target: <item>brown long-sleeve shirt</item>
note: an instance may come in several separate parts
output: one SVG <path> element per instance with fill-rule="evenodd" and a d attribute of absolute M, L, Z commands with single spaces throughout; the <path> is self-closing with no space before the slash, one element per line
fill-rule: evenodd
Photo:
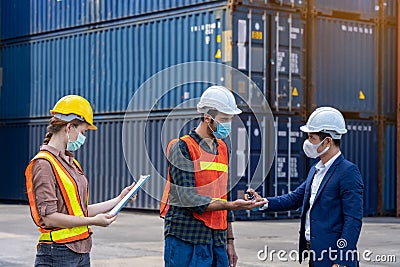
<path fill-rule="evenodd" d="M 47 160 L 41 159 L 37 159 L 33 165 L 33 187 L 37 208 L 40 216 L 43 217 L 57 212 L 59 213 L 68 214 L 68 210 L 64 201 L 54 173 L 50 164 Z M 54 147 L 47 145 L 43 145 L 40 150 L 50 151 L 61 163 L 75 180 L 77 185 L 83 211 L 86 215 L 87 210 L 86 197 L 86 193 L 88 182 L 84 173 L 80 172 L 73 162 L 73 154 L 65 150 L 65 154 Z M 75 252 L 80 253 L 89 253 L 92 246 L 92 240 L 90 236 L 88 239 L 67 243 L 66 246 Z M 43 224 L 42 217 L 38 223 Z"/>

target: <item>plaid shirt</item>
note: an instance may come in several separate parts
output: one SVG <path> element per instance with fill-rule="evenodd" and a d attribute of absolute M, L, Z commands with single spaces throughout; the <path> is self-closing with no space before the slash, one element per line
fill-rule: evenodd
<path fill-rule="evenodd" d="M 214 230 L 205 226 L 203 222 L 194 218 L 191 212 L 202 213 L 206 210 L 212 199 L 210 197 L 197 194 L 195 186 L 194 165 L 191 159 L 188 147 L 184 141 L 180 140 L 171 147 L 168 157 L 170 172 L 171 182 L 170 201 L 171 205 L 165 217 L 164 232 L 164 236 L 172 235 L 182 240 L 195 244 L 209 244 L 212 239 L 215 245 L 222 245 L 226 243 L 226 230 Z M 212 151 L 205 141 L 201 142 L 202 138 L 192 129 L 189 134 L 201 147 L 204 150 L 210 153 L 216 154 L 218 150 L 218 143 L 215 139 L 213 143 L 214 147 Z M 228 223 L 234 220 L 232 211 L 228 211 Z M 172 184 L 184 187 L 177 190 Z M 228 192 L 228 201 L 231 201 L 231 196 Z"/>

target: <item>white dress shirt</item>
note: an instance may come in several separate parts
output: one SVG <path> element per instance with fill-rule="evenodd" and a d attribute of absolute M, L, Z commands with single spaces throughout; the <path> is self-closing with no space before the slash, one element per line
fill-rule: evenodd
<path fill-rule="evenodd" d="M 317 193 L 321 183 L 325 175 L 328 171 L 330 167 L 333 163 L 341 154 L 340 150 L 335 156 L 334 156 L 325 164 L 323 164 L 321 160 L 316 164 L 315 169 L 316 167 L 316 172 L 315 172 L 311 187 L 311 194 L 309 202 L 309 209 L 306 214 L 305 231 L 305 237 L 307 241 L 310 241 L 310 210 L 311 210 Z"/>

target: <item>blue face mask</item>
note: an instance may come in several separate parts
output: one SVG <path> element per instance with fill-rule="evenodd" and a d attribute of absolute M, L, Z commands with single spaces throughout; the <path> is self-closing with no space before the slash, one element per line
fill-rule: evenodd
<path fill-rule="evenodd" d="M 86 138 L 83 134 L 77 132 L 76 128 L 74 128 L 75 130 L 78 134 L 77 140 L 73 141 L 70 141 L 69 138 L 69 134 L 67 133 L 68 140 L 67 149 L 69 151 L 75 151 L 79 149 L 84 143 Z"/>
<path fill-rule="evenodd" d="M 229 122 L 221 123 L 217 122 L 217 126 L 216 131 L 212 131 L 215 137 L 221 139 L 228 137 L 231 131 L 231 122 Z"/>

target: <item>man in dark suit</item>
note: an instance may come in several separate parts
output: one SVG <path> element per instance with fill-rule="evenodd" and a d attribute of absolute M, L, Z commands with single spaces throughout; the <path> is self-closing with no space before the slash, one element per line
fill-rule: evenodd
<path fill-rule="evenodd" d="M 363 205 L 363 181 L 357 166 L 344 158 L 340 151 L 340 137 L 347 132 L 343 116 L 338 110 L 328 107 L 322 107 L 315 110 L 310 116 L 306 124 L 299 129 L 308 134 L 308 138 L 304 142 L 303 149 L 306 155 L 311 158 L 319 157 L 320 161 L 310 169 L 307 179 L 294 191 L 281 196 L 267 198 L 268 202 L 262 209 L 270 211 L 282 211 L 302 208 L 299 247 L 300 263 L 307 255 L 309 259 L 309 266 L 326 267 L 358 266 L 357 253 L 357 244 L 362 225 Z M 254 190 L 249 189 L 258 198 L 262 198 Z"/>

